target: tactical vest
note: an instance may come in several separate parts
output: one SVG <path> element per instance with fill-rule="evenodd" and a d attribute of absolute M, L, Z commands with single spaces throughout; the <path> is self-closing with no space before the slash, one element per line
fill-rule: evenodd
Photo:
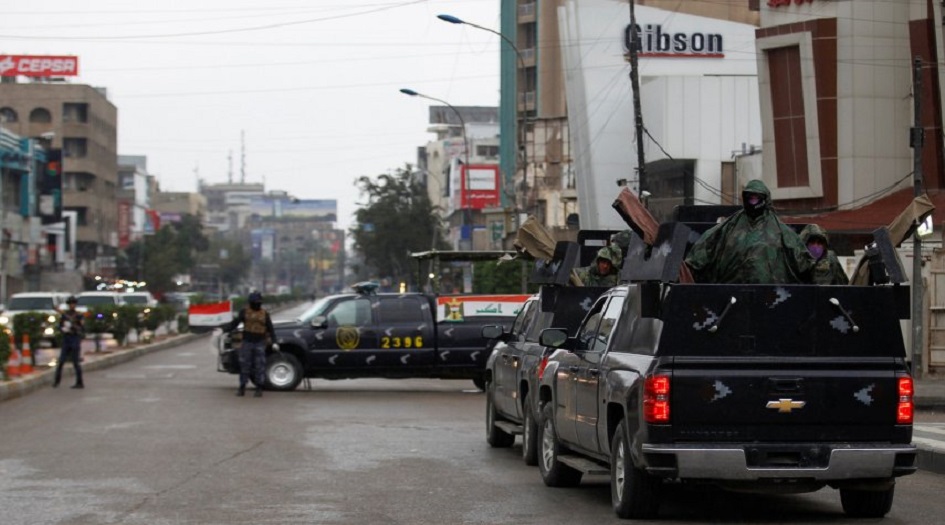
<path fill-rule="evenodd" d="M 255 310 L 251 308 L 246 308 L 244 311 L 244 331 L 251 334 L 262 335 L 266 333 L 266 311 L 263 309 Z"/>

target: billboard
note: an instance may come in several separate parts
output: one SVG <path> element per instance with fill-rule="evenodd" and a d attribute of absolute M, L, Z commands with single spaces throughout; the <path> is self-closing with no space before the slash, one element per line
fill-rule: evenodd
<path fill-rule="evenodd" d="M 464 209 L 478 209 L 500 207 L 500 190 L 499 165 L 462 165 L 460 207 Z"/>
<path fill-rule="evenodd" d="M 289 217 L 321 219 L 327 221 L 337 221 L 337 199 L 299 199 L 282 196 L 277 197 L 267 196 L 255 196 L 250 199 L 250 213 L 262 217 Z"/>
<path fill-rule="evenodd" d="M 7 77 L 17 76 L 42 77 L 78 76 L 78 56 L 21 55 L 8 55 L 0 54 L 0 76 Z"/>

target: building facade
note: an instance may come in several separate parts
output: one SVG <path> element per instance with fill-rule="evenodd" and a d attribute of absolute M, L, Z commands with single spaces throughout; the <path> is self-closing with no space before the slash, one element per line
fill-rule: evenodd
<path fill-rule="evenodd" d="M 4 128 L 21 136 L 45 140 L 50 149 L 62 150 L 62 193 L 63 211 L 75 213 L 77 225 L 75 262 L 80 270 L 87 274 L 111 275 L 115 269 L 115 258 L 118 242 L 116 189 L 118 173 L 117 158 L 117 107 L 107 99 L 104 88 L 58 82 L 14 82 L 7 76 L 0 86 L 0 111 L 3 115 Z"/>

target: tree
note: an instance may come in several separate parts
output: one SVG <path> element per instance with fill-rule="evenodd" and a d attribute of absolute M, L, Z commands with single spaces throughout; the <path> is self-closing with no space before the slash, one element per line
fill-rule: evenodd
<path fill-rule="evenodd" d="M 184 214 L 181 221 L 164 225 L 156 232 L 130 244 L 118 261 L 118 273 L 121 278 L 147 281 L 150 292 L 158 294 L 173 290 L 173 279 L 174 275 L 190 273 L 196 264 L 196 254 L 208 250 L 209 242 L 202 232 L 199 218 L 189 214 Z"/>
<path fill-rule="evenodd" d="M 215 238 L 209 241 L 208 249 L 198 254 L 196 258 L 197 267 L 214 268 L 215 277 L 219 280 L 227 291 L 237 289 L 249 272 L 253 261 L 240 242 L 234 240 L 222 238 Z"/>
<path fill-rule="evenodd" d="M 355 213 L 357 223 L 349 232 L 353 241 L 353 249 L 360 254 L 364 267 L 360 270 L 361 278 L 368 276 L 389 277 L 394 282 L 406 282 L 414 284 L 413 264 L 409 253 L 446 247 L 436 208 L 431 202 L 424 187 L 415 179 L 411 166 L 407 165 L 392 174 L 379 175 L 374 179 L 364 175 L 354 182 L 363 197 L 368 198 Z"/>

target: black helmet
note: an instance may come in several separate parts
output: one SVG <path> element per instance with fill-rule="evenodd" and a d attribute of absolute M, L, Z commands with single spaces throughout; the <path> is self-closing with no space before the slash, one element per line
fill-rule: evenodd
<path fill-rule="evenodd" d="M 77 300 L 76 296 L 72 295 L 71 295 L 65 300 L 66 304 L 77 304 L 78 301 Z"/>
<path fill-rule="evenodd" d="M 252 304 L 253 303 L 260 303 L 260 305 L 263 301 L 263 298 L 261 293 L 257 291 L 254 291 L 249 294 L 248 298 L 248 302 Z"/>

